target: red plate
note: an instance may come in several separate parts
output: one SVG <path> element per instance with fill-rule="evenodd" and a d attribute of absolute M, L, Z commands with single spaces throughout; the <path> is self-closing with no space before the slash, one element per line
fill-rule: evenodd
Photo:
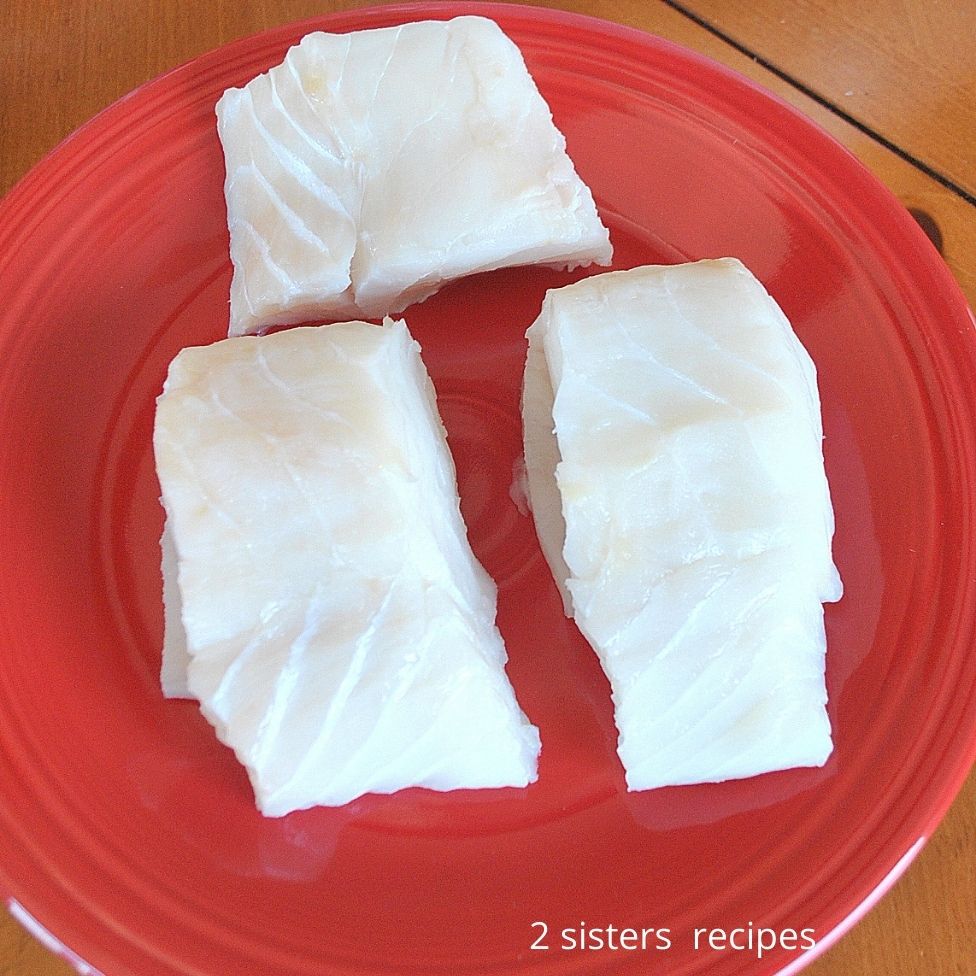
<path fill-rule="evenodd" d="M 847 153 L 791 109 L 725 69 L 652 36 L 557 12 L 456 3 L 361 11 L 282 28 L 205 56 L 136 91 L 73 135 L 14 190 L 0 208 L 0 723 L 0 888 L 80 957 L 110 976 L 499 973 L 766 973 L 794 971 L 812 952 L 694 949 L 694 928 L 813 929 L 822 950 L 895 880 L 945 811 L 975 756 L 974 553 L 976 346 L 971 315 L 943 263 L 900 205 Z M 530 525 L 507 496 L 520 438 L 517 398 L 526 329 L 547 289 L 568 277 L 539 269 L 500 272 L 457 283 L 408 313 L 441 397 L 474 548 L 500 583 L 499 623 L 510 647 L 512 680 L 544 743 L 539 782 L 527 790 L 439 795 L 416 790 L 267 821 L 256 813 L 245 775 L 191 703 L 164 702 L 157 681 L 162 621 L 157 541 L 162 523 L 149 441 L 154 405 L 168 361 L 180 348 L 224 335 L 230 273 L 213 105 L 220 92 L 279 62 L 288 46 L 314 27 L 341 31 L 464 12 L 493 15 L 518 43 L 611 227 L 620 267 L 721 255 L 742 257 L 781 303 L 821 370 L 828 470 L 837 512 L 836 557 L 847 587 L 842 603 L 827 608 L 829 693 L 837 750 L 825 769 L 790 771 L 738 782 L 627 795 L 616 759 L 608 690 L 594 656 L 562 614 Z M 669 928 L 670 950 L 650 936 L 645 950 L 564 949 L 563 928 Z"/>

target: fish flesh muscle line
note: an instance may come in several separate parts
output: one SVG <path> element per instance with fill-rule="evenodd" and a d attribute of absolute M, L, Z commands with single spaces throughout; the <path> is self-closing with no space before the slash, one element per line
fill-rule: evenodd
<path fill-rule="evenodd" d="M 164 544 L 167 602 L 167 644 L 162 673 L 170 694 L 188 691 L 249 772 L 260 810 L 271 817 L 314 805 L 339 805 L 367 792 L 387 793 L 415 785 L 438 790 L 526 785 L 536 778 L 539 735 L 521 711 L 505 672 L 506 650 L 495 623 L 496 588 L 470 550 L 459 509 L 454 468 L 426 369 L 404 323 L 388 321 L 382 326 L 354 322 L 223 341 L 182 351 L 172 363 L 156 413 L 154 445 L 167 522 Z"/>
<path fill-rule="evenodd" d="M 611 263 L 612 249 L 590 192 L 577 175 L 558 130 L 514 43 L 491 20 L 466 15 L 446 22 L 429 21 L 343 34 L 311 33 L 287 52 L 284 62 L 240 88 L 227 89 L 215 108 L 226 167 L 225 191 L 234 273 L 231 288 L 230 335 L 258 332 L 274 324 L 353 316 L 382 317 L 430 295 L 448 279 L 522 263 L 563 267 Z"/>
<path fill-rule="evenodd" d="M 523 402 L 529 496 L 541 544 L 568 609 L 599 656 L 612 686 L 619 751 L 630 790 L 726 780 L 797 766 L 822 766 L 833 749 L 826 706 L 823 602 L 840 599 L 842 587 L 830 553 L 834 524 L 823 461 L 821 414 L 814 366 L 778 305 L 738 260 L 724 259 L 601 274 L 547 293 L 540 317 L 530 329 Z"/>

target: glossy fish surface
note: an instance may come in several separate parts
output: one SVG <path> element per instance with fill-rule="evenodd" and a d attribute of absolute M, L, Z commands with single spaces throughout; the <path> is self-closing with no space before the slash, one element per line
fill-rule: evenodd
<path fill-rule="evenodd" d="M 167 521 L 164 550 L 165 591 L 182 605 L 169 615 L 162 676 L 170 694 L 188 692 L 249 772 L 260 811 L 272 817 L 314 805 L 339 805 L 367 792 L 389 793 L 413 785 L 438 790 L 526 785 L 536 778 L 539 734 L 520 710 L 505 672 L 506 650 L 495 624 L 496 588 L 471 552 L 459 509 L 454 468 L 426 369 L 404 323 L 388 320 L 382 327 L 359 321 L 234 339 L 183 350 L 173 362 L 157 408 L 154 444 Z"/>
<path fill-rule="evenodd" d="M 424 299 L 452 278 L 507 266 L 538 263 L 560 267 L 610 263 L 611 245 L 590 193 L 573 168 L 565 143 L 516 46 L 491 19 L 466 16 L 447 21 L 424 21 L 346 34 L 311 33 L 289 51 L 282 63 L 240 88 L 227 89 L 215 108 L 226 167 L 225 192 L 234 272 L 230 300 L 230 335 L 254 333 L 276 324 L 359 316 L 376 319 Z"/>
<path fill-rule="evenodd" d="M 548 293 L 540 317 L 530 329 L 523 402 L 529 495 L 540 541 L 568 610 L 596 651 L 612 686 L 619 751 L 630 790 L 745 777 L 795 766 L 822 766 L 833 749 L 826 705 L 823 602 L 839 600 L 843 589 L 831 553 L 834 519 L 823 462 L 820 406 L 814 366 L 778 305 L 739 260 L 721 259 L 600 274 Z"/>

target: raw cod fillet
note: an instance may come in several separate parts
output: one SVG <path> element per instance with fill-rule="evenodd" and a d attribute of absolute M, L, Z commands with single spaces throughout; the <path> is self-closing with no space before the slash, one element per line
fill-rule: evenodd
<path fill-rule="evenodd" d="M 157 408 L 154 443 L 167 525 L 164 540 L 165 591 L 182 603 L 175 614 L 171 608 L 162 676 L 169 693 L 188 691 L 248 771 L 260 810 L 271 817 L 314 805 L 339 805 L 367 792 L 387 793 L 413 785 L 439 790 L 526 785 L 536 778 L 539 735 L 520 710 L 505 672 L 506 652 L 495 622 L 495 586 L 471 553 L 460 514 L 452 461 L 419 350 L 401 321 L 381 326 L 357 322 L 228 340 L 182 351 L 173 362 Z"/>
<path fill-rule="evenodd" d="M 218 130 L 226 162 L 225 192 L 234 272 L 231 288 L 230 335 L 254 333 L 274 324 L 354 316 L 381 317 L 429 296 L 451 278 L 507 266 L 536 263 L 564 266 L 611 263 L 611 246 L 590 194 L 566 153 L 565 144 L 517 49 L 492 20 L 466 16 L 445 22 L 432 21 L 344 34 L 311 33 L 289 51 L 284 62 L 240 88 L 227 90 L 217 105 Z"/>
<path fill-rule="evenodd" d="M 630 790 L 739 778 L 796 766 L 822 766 L 832 750 L 825 684 L 825 637 L 822 602 L 839 600 L 843 589 L 830 552 L 834 521 L 823 464 L 821 415 L 814 366 L 777 304 L 739 261 L 726 259 L 602 274 L 547 293 L 540 318 L 530 327 L 523 405 L 529 495 L 541 544 L 568 609 L 598 654 L 612 687 L 620 755 Z"/>

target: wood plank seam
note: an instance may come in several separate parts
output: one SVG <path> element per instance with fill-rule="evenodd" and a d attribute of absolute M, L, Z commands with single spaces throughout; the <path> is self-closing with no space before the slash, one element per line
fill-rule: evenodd
<path fill-rule="evenodd" d="M 976 196 L 943 174 L 856 118 L 842 108 L 787 72 L 741 43 L 677 0 L 661 0 L 661 2 L 755 62 L 820 105 L 877 142 L 976 208 Z"/>

